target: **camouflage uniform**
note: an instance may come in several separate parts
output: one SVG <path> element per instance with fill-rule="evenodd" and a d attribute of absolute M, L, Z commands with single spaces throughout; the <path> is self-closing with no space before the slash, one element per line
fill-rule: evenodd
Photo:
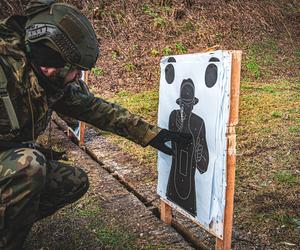
<path fill-rule="evenodd" d="M 35 140 L 45 129 L 50 119 L 53 110 L 65 115 L 84 121 L 97 127 L 117 134 L 144 146 L 157 135 L 160 129 L 147 123 L 120 106 L 95 97 L 90 93 L 83 82 L 79 81 L 68 84 L 64 90 L 51 93 L 51 89 L 46 93 L 43 84 L 39 82 L 26 57 L 24 39 L 24 26 L 26 22 L 26 17 L 20 16 L 13 16 L 0 23 L 0 65 L 5 73 L 8 84 L 7 88 L 17 116 L 20 127 L 19 131 L 11 132 L 11 125 L 4 105 L 0 102 L 0 141 L 22 142 Z M 52 214 L 58 209 L 80 198 L 88 190 L 88 177 L 81 169 L 46 159 L 43 154 L 36 150 L 27 148 L 0 150 L 0 248 L 11 249 L 19 249 L 32 225 L 37 220 Z"/>
<path fill-rule="evenodd" d="M 8 150 L 0 153 L 0 179 L 1 195 L 0 218 L 0 249 L 20 249 L 26 236 L 34 222 L 52 214 L 60 208 L 77 200 L 87 191 L 89 185 L 87 176 L 82 170 L 59 162 L 48 160 L 37 150 L 26 148 Z"/>

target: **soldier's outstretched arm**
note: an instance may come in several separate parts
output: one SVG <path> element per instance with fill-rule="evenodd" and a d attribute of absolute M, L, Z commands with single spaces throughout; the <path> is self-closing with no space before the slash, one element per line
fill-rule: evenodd
<path fill-rule="evenodd" d="M 86 87 L 85 83 L 80 80 L 69 84 L 66 86 L 63 98 L 54 105 L 53 109 L 60 113 L 85 122 L 106 131 L 112 132 L 128 139 L 143 146 L 147 146 L 150 141 L 162 130 L 156 126 L 149 124 L 140 117 L 130 112 L 126 109 L 118 105 L 94 96 Z"/>

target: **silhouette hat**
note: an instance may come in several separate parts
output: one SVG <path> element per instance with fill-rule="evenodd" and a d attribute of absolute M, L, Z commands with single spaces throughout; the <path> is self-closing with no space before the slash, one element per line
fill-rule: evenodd
<path fill-rule="evenodd" d="M 179 105 L 181 105 L 181 103 L 191 104 L 195 105 L 197 104 L 199 100 L 195 96 L 195 87 L 193 81 L 190 79 L 184 79 L 181 85 L 180 92 L 180 98 L 177 99 L 176 102 Z"/>

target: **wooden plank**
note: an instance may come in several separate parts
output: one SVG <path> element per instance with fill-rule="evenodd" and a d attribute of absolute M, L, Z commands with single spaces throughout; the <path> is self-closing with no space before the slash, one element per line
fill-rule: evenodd
<path fill-rule="evenodd" d="M 218 238 L 216 238 L 216 241 L 215 250 L 223 250 L 223 240 L 222 240 Z"/>
<path fill-rule="evenodd" d="M 176 229 L 177 232 L 185 238 L 188 242 L 192 243 L 193 247 L 194 247 L 198 250 L 209 250 L 210 248 L 204 244 L 196 237 L 185 227 L 176 221 L 174 219 L 172 222 L 172 227 Z"/>
<path fill-rule="evenodd" d="M 240 86 L 241 67 L 242 51 L 232 51 L 232 64 L 231 79 L 231 83 L 230 104 L 230 109 L 229 126 L 236 126 L 238 123 L 239 106 Z"/>
<path fill-rule="evenodd" d="M 227 166 L 226 171 L 227 175 L 226 198 L 224 220 L 224 235 L 223 240 L 217 239 L 215 249 L 221 250 L 222 249 L 227 250 L 231 249 L 232 228 L 233 224 L 234 197 L 235 170 L 236 160 L 236 135 L 235 126 L 237 125 L 238 121 L 239 98 L 240 92 L 240 79 L 241 63 L 241 59 L 242 51 L 232 51 L 232 61 L 231 84 L 230 109 L 229 124 L 227 130 Z"/>
<path fill-rule="evenodd" d="M 185 210 L 178 206 L 175 206 L 177 207 L 173 209 L 176 209 L 176 212 L 180 213 L 182 215 L 190 220 L 197 225 L 202 228 L 213 236 L 218 237 L 218 236 L 214 231 L 209 229 L 210 228 L 205 228 L 203 225 L 187 212 Z M 174 204 L 170 201 L 166 200 L 168 199 L 161 198 L 161 200 L 162 200 L 166 203 L 173 208 L 173 206 Z M 173 221 L 172 219 L 172 223 L 173 225 Z"/>
<path fill-rule="evenodd" d="M 170 206 L 162 200 L 161 201 L 161 220 L 166 223 L 166 224 L 171 225 L 172 221 L 172 207 Z"/>

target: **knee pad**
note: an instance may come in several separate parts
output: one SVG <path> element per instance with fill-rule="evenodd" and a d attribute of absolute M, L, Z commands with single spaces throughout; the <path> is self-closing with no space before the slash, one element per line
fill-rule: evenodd
<path fill-rule="evenodd" d="M 32 189 L 36 189 L 40 190 L 44 187 L 46 179 L 46 163 L 47 161 L 43 154 L 37 150 L 29 148 L 22 148 L 15 151 L 15 153 L 17 153 L 19 157 L 16 162 L 17 166 L 17 172 L 24 174 L 31 183 L 32 185 Z"/>

